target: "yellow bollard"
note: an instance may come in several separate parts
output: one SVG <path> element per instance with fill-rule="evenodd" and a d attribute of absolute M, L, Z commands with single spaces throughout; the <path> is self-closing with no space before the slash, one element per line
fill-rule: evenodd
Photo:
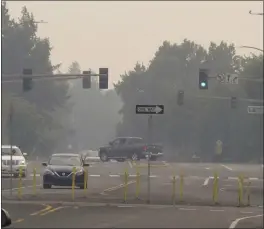
<path fill-rule="evenodd" d="M 213 190 L 213 200 L 216 205 L 218 202 L 218 175 L 216 171 L 214 174 Z"/>
<path fill-rule="evenodd" d="M 176 178 L 174 174 L 172 184 L 173 185 L 172 190 L 172 202 L 174 206 L 175 204 L 176 190 Z"/>
<path fill-rule="evenodd" d="M 84 187 L 85 197 L 87 197 L 88 183 L 88 170 L 89 169 L 85 168 L 84 173 Z"/>
<path fill-rule="evenodd" d="M 138 166 L 136 166 L 136 198 L 139 199 L 140 185 L 140 175 Z"/>
<path fill-rule="evenodd" d="M 243 204 L 243 187 L 244 179 L 242 175 L 241 174 L 238 178 L 238 206 L 244 205 Z"/>
<path fill-rule="evenodd" d="M 19 170 L 19 176 L 18 191 L 18 198 L 21 199 L 22 197 L 22 168 L 20 165 Z"/>
<path fill-rule="evenodd" d="M 124 178 L 124 200 L 125 204 L 127 200 L 127 187 L 128 179 L 128 175 L 127 171 L 125 171 Z"/>
<path fill-rule="evenodd" d="M 183 192 L 184 178 L 183 174 L 181 172 L 180 177 L 180 201 L 183 201 Z"/>
<path fill-rule="evenodd" d="M 246 194 L 247 196 L 247 206 L 250 206 L 250 189 L 251 183 L 252 182 L 248 181 L 246 193 L 248 194 Z"/>
<path fill-rule="evenodd" d="M 34 168 L 33 171 L 33 195 L 36 196 L 36 168 Z"/>
<path fill-rule="evenodd" d="M 76 171 L 76 167 L 73 167 L 72 174 L 72 198 L 73 202 L 75 198 L 75 179 Z"/>

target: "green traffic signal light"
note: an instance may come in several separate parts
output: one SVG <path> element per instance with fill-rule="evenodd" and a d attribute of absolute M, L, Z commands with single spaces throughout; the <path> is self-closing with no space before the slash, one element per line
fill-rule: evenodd
<path fill-rule="evenodd" d="M 199 72 L 199 88 L 202 89 L 208 89 L 208 76 L 206 70 L 207 69 L 200 69 Z"/>
<path fill-rule="evenodd" d="M 201 87 L 206 87 L 206 82 L 201 82 Z"/>

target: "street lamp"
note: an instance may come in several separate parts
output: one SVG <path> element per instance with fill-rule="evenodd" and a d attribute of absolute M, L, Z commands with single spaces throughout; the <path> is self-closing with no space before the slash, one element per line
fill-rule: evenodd
<path fill-rule="evenodd" d="M 263 13 L 252 13 L 251 9 L 249 12 L 249 14 L 254 15 L 256 15 L 263 16 Z"/>
<path fill-rule="evenodd" d="M 241 46 L 237 48 L 245 48 L 254 49 L 259 51 L 264 52 L 264 50 L 254 47 L 250 46 Z"/>

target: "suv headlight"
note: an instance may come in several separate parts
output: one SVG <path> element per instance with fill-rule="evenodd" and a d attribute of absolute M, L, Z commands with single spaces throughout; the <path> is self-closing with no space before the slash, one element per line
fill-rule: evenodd
<path fill-rule="evenodd" d="M 50 170 L 45 170 L 44 175 L 54 175 L 54 173 Z"/>
<path fill-rule="evenodd" d="M 76 172 L 77 177 L 79 175 L 83 175 L 84 171 L 82 170 L 80 170 Z"/>
<path fill-rule="evenodd" d="M 26 165 L 26 162 L 23 160 L 21 160 L 21 162 L 20 160 L 18 164 L 21 165 Z"/>

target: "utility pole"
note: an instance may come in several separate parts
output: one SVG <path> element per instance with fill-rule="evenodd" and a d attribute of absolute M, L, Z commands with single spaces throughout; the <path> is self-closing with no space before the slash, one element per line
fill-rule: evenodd
<path fill-rule="evenodd" d="M 10 140 L 9 138 L 10 144 L 10 155 L 11 159 L 10 164 L 10 171 L 11 175 L 10 180 L 10 196 L 12 196 L 13 192 L 12 194 L 13 186 L 13 178 L 12 180 L 13 174 L 13 132 L 12 134 L 13 130 L 13 105 L 12 100 L 10 106 L 9 123 L 9 136 Z"/>

